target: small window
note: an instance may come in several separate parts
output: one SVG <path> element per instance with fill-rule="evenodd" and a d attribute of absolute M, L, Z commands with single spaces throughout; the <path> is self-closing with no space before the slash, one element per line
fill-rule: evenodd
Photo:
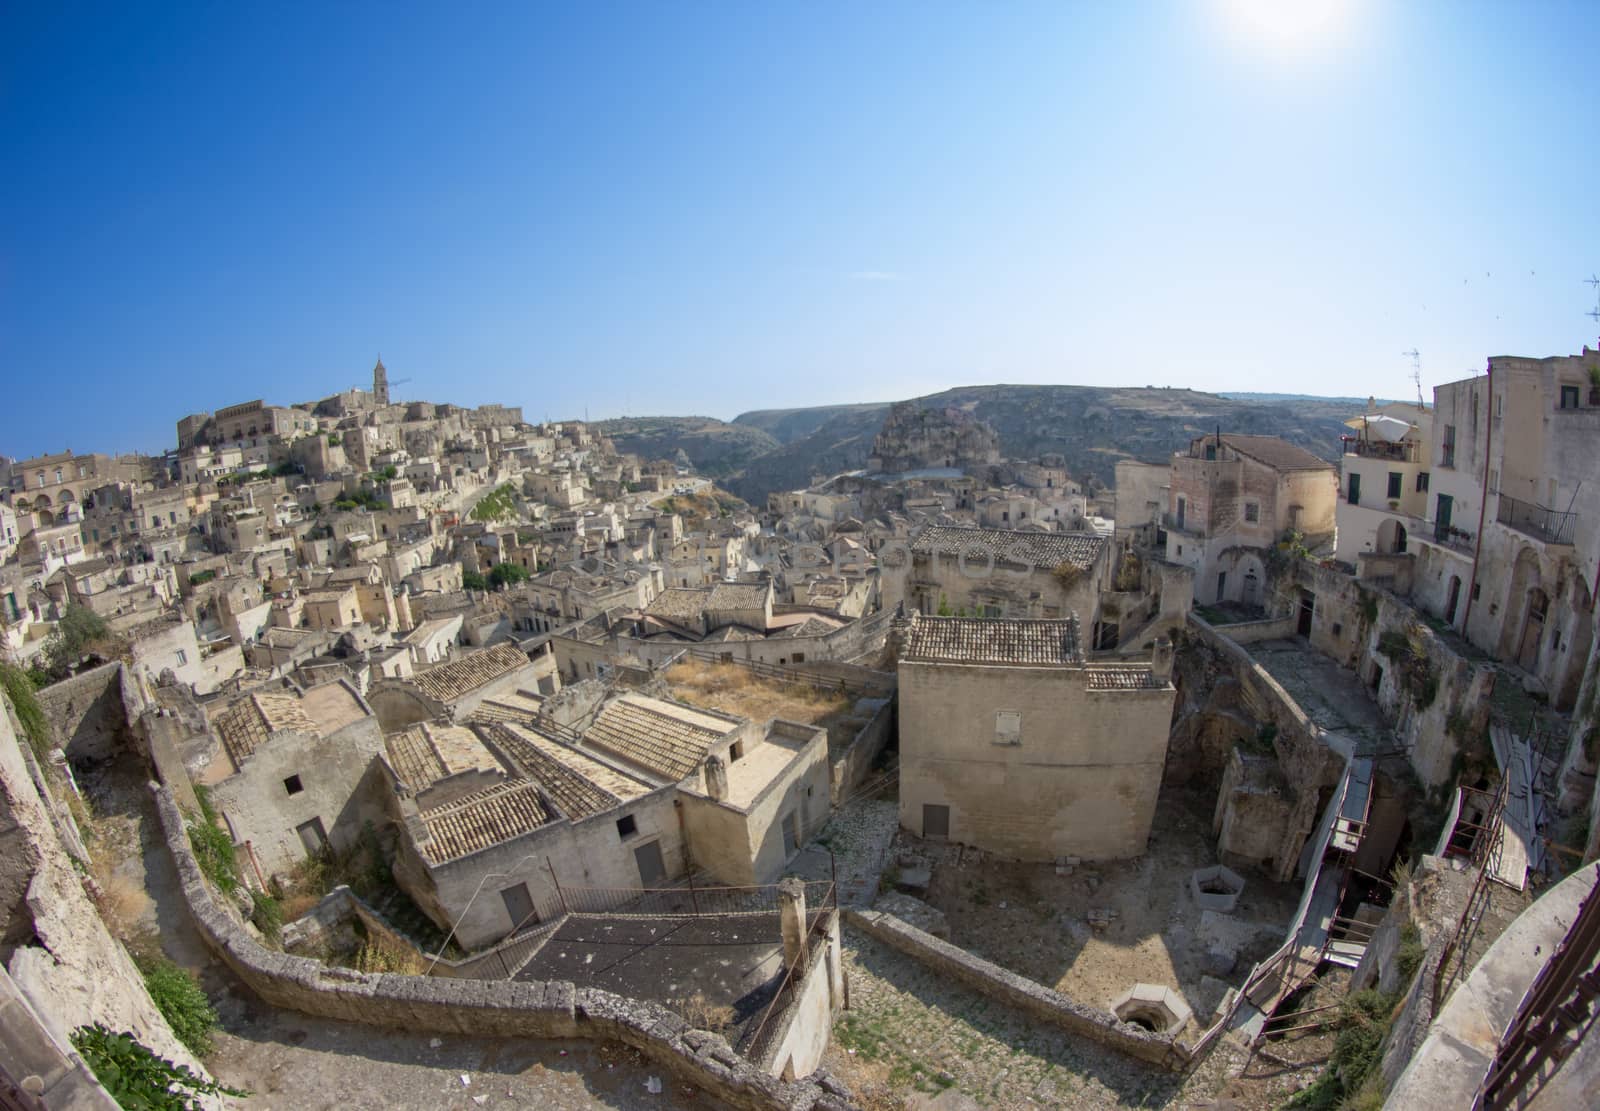
<path fill-rule="evenodd" d="M 1403 490 L 1403 474 L 1399 472 L 1388 472 L 1387 479 L 1387 497 L 1391 499 L 1397 499 L 1401 497 Z"/>
<path fill-rule="evenodd" d="M 1017 746 L 1022 743 L 1021 728 L 1021 712 L 1012 710 L 996 710 L 995 715 L 995 743 L 1000 745 Z"/>
<path fill-rule="evenodd" d="M 1332 635 L 1336 638 L 1340 636 L 1342 632 L 1342 624 L 1336 621 L 1332 626 Z"/>
<path fill-rule="evenodd" d="M 791 659 L 793 663 L 801 663 L 805 661 L 805 654 L 801 652 L 797 652 L 792 655 Z"/>
<path fill-rule="evenodd" d="M 1472 587 L 1470 596 L 1473 601 L 1479 600 L 1481 593 L 1481 584 L 1475 582 Z"/>
<path fill-rule="evenodd" d="M 1259 521 L 1259 504 L 1254 502 L 1246 502 L 1244 506 L 1244 518 L 1246 522 L 1255 523 Z"/>
<path fill-rule="evenodd" d="M 182 649 L 178 649 L 176 652 L 176 658 L 179 666 L 186 666 L 187 660 L 186 651 Z"/>
<path fill-rule="evenodd" d="M 284 786 L 287 793 L 292 796 L 300 793 L 304 790 L 301 779 L 298 775 L 292 775 L 283 781 Z"/>
<path fill-rule="evenodd" d="M 1416 477 L 1415 488 L 1415 492 L 1425 493 L 1429 491 L 1429 472 L 1418 472 Z"/>
<path fill-rule="evenodd" d="M 637 834 L 637 826 L 635 817 L 631 815 L 627 815 L 617 820 L 616 825 L 619 836 L 624 840 Z"/>
<path fill-rule="evenodd" d="M 1561 386 L 1560 391 L 1560 408 L 1564 410 L 1579 408 L 1580 389 L 1576 386 Z"/>
<path fill-rule="evenodd" d="M 729 755 L 730 762 L 736 762 L 744 756 L 744 745 L 742 741 L 736 741 L 730 746 Z"/>

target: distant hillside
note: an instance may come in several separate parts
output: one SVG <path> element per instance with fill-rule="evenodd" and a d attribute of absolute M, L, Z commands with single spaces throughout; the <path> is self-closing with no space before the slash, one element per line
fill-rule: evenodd
<path fill-rule="evenodd" d="M 619 451 L 636 454 L 644 460 L 673 459 L 680 449 L 703 475 L 717 479 L 738 472 L 753 460 L 778 448 L 780 443 L 761 428 L 729 423 L 707 417 L 646 417 L 617 419 L 594 422 L 598 431 L 611 439 Z"/>
<path fill-rule="evenodd" d="M 1117 460 L 1125 458 L 1161 463 L 1192 438 L 1213 431 L 1277 435 L 1330 460 L 1338 460 L 1343 422 L 1366 403 L 1347 399 L 1230 397 L 1182 389 L 1095 387 L 1056 385 L 993 385 L 962 387 L 914 400 L 924 407 L 959 407 L 994 427 L 1006 457 L 1027 458 L 1051 451 L 1063 455 L 1074 475 L 1111 486 Z M 620 449 L 636 451 L 647 458 L 670 457 L 680 446 L 699 469 L 745 500 L 760 506 L 771 491 L 804 487 L 812 477 L 865 467 L 873 440 L 891 403 L 760 411 L 742 414 L 729 424 L 706 418 L 652 418 L 604 423 L 642 426 L 616 439 Z"/>

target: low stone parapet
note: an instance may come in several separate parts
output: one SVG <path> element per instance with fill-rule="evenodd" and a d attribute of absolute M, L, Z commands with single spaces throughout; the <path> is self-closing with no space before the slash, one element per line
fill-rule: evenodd
<path fill-rule="evenodd" d="M 1073 1034 L 1129 1055 L 1176 1071 L 1184 1067 L 1190 1058 L 1173 1036 L 1153 1033 L 1138 1026 L 1123 1022 L 1111 1013 L 1087 1005 L 976 956 L 882 911 L 846 909 L 844 913 L 847 922 L 867 935 L 957 981 L 980 994 L 1002 1002 Z"/>
<path fill-rule="evenodd" d="M 666 1007 L 560 981 L 536 982 L 464 979 L 364 973 L 266 949 L 214 898 L 192 854 L 182 814 L 168 788 L 152 784 L 161 823 L 188 909 L 202 938 L 248 987 L 271 1005 L 322 1017 L 369 1025 L 479 1037 L 592 1038 L 618 1041 L 633 1047 L 667 1071 L 736 1108 L 799 1111 L 844 1111 L 851 1106 L 849 1091 L 823 1072 L 793 1083 L 775 1079 L 737 1054 L 720 1035 L 690 1029 L 684 1020 Z"/>

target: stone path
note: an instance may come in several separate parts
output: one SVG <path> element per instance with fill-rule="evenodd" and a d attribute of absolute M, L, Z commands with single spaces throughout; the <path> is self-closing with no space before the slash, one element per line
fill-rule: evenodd
<path fill-rule="evenodd" d="M 1143 1063 L 1039 1023 L 949 981 L 919 963 L 847 928 L 845 952 L 851 1010 L 838 1020 L 827 1065 L 860 1090 L 872 1090 L 874 1081 L 894 1099 L 955 1088 L 985 1108 L 1043 1108 L 1184 1107 L 1210 1099 L 1236 1064 L 1229 1051 L 1211 1056 L 1194 1075 L 1186 1078 Z"/>

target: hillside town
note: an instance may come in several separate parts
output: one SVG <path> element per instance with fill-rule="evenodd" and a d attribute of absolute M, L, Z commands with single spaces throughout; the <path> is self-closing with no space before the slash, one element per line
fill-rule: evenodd
<path fill-rule="evenodd" d="M 203 1085 L 208 1107 L 271 1091 L 278 1107 L 313 1105 L 272 1051 L 282 1023 L 336 1042 L 409 1037 L 392 1056 L 445 1061 L 451 1084 L 416 1104 L 550 1102 L 495 1070 L 483 1045 L 517 1044 L 578 1089 L 628 1084 L 619 1106 L 760 1108 L 1593 1106 L 1600 1088 L 1593 963 L 1599 949 L 1600 689 L 1600 349 L 1488 359 L 1484 370 L 1409 401 L 1352 405 L 1341 437 L 1310 448 L 1269 434 L 1194 426 L 1161 454 L 1117 457 L 1109 486 L 1050 452 L 1019 456 L 968 407 L 896 403 L 878 428 L 867 465 L 744 502 L 682 453 L 642 459 L 585 421 L 529 422 L 520 407 L 395 400 L 381 359 L 366 386 L 303 402 L 257 399 L 176 417 L 175 447 L 158 456 L 69 451 L 0 462 L 0 966 L 0 1105 L 115 1107 L 79 1054 L 83 1029 L 121 1031 Z M 188 1039 L 150 985 L 152 967 L 178 968 L 209 996 L 217 1043 Z"/>

